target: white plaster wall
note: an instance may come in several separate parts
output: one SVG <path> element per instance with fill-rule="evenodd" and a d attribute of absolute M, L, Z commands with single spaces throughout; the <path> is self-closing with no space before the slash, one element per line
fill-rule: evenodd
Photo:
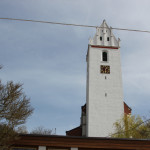
<path fill-rule="evenodd" d="M 120 50 L 118 49 L 93 48 L 89 46 L 88 62 L 87 89 L 87 119 L 86 135 L 89 137 L 104 137 L 108 136 L 112 133 L 114 132 L 113 124 L 116 121 L 120 118 L 123 113 L 123 99 L 122 78 L 121 70 L 120 55 Z M 100 65 L 109 65 L 110 67 L 110 74 L 101 74 L 100 71 Z M 102 62 L 101 59 L 101 55 L 103 50 L 106 50 L 108 53 L 109 59 L 108 57 L 108 62 Z M 107 96 L 105 96 L 105 93 L 107 93 Z M 106 77 L 108 79 L 105 79 L 105 75 Z"/>

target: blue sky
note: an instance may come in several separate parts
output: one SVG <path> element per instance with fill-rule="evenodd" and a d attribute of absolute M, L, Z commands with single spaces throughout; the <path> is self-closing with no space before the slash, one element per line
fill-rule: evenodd
<path fill-rule="evenodd" d="M 0 73 L 0 77 L 4 83 L 11 80 L 15 82 L 23 83 L 24 92 L 31 100 L 31 104 L 35 109 L 33 114 L 28 120 L 26 124 L 28 130 L 30 131 L 39 126 L 51 129 L 57 128 L 57 134 L 65 134 L 65 131 L 70 129 L 79 125 L 81 110 L 80 111 L 81 105 L 85 105 L 86 95 L 86 56 L 88 45 L 88 39 L 94 36 L 96 31 L 92 28 L 87 28 L 55 25 L 27 22 L 10 21 L 6 20 L 0 20 L 0 64 L 4 65 Z M 150 22 L 149 18 L 150 10 L 149 8 L 150 4 L 149 0 L 96 0 L 11 0 L 0 0 L 0 17 L 18 18 L 50 21 L 80 24 L 95 25 L 100 26 L 104 18 L 108 25 L 114 27 L 137 29 L 150 30 Z M 124 100 L 132 109 L 134 114 L 139 114 L 148 118 L 150 118 L 150 111 L 149 107 L 150 103 L 150 58 L 149 60 L 150 52 L 149 44 L 150 42 L 150 34 L 146 33 L 141 33 L 113 30 L 116 37 L 121 39 L 121 56 L 124 96 Z"/>

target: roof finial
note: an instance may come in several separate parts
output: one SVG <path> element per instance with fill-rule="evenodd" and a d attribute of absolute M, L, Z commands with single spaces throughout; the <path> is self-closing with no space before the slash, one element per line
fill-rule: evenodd
<path fill-rule="evenodd" d="M 104 22 L 106 22 L 105 18 L 103 21 Z"/>

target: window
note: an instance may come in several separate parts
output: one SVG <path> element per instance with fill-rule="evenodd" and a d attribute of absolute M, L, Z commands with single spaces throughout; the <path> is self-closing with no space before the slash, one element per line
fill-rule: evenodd
<path fill-rule="evenodd" d="M 109 37 L 107 37 L 107 41 L 109 41 Z"/>
<path fill-rule="evenodd" d="M 100 36 L 100 41 L 102 41 L 102 36 Z"/>
<path fill-rule="evenodd" d="M 107 61 L 107 52 L 102 52 L 102 61 Z"/>

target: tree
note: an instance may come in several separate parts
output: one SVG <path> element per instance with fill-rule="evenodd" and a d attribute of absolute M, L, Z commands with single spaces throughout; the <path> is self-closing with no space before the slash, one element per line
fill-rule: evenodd
<path fill-rule="evenodd" d="M 21 126 L 19 126 L 15 131 L 20 134 L 28 134 L 28 133 L 27 129 L 25 125 Z"/>
<path fill-rule="evenodd" d="M 31 134 L 36 134 L 49 135 L 55 134 L 55 132 L 54 134 L 52 129 L 45 129 L 44 127 L 40 126 L 36 128 L 32 131 L 31 130 Z"/>
<path fill-rule="evenodd" d="M 4 149 L 5 147 L 5 149 L 9 147 L 7 146 L 11 145 L 8 143 L 11 139 L 15 139 L 16 137 L 16 132 L 11 128 L 7 125 L 5 124 L 0 124 L 0 149 Z"/>
<path fill-rule="evenodd" d="M 26 97 L 26 96 L 23 92 L 22 84 L 18 83 L 16 84 L 11 81 L 6 83 L 7 84 L 2 84 L 1 79 L 0 81 L 0 145 L 4 147 L 6 147 L 10 144 L 7 144 L 18 135 L 17 134 L 15 131 L 16 127 L 25 123 L 28 117 L 32 114 L 33 110 L 33 109 L 30 105 L 30 99 Z"/>
<path fill-rule="evenodd" d="M 130 138 L 145 139 L 150 138 L 150 124 L 149 120 L 143 121 L 143 119 L 139 116 L 131 115 L 127 115 L 125 114 L 120 120 L 114 123 L 115 129 L 115 133 L 111 135 L 112 137 L 121 138 Z"/>

